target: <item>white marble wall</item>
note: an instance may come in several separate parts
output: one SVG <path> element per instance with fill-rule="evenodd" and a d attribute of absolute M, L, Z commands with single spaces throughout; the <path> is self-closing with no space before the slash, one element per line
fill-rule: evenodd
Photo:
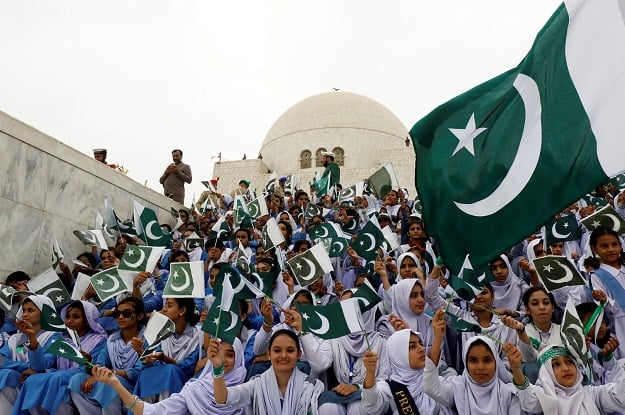
<path fill-rule="evenodd" d="M 15 270 L 23 270 L 33 276 L 50 266 L 53 241 L 56 237 L 68 260 L 86 249 L 73 234 L 73 230 L 94 229 L 96 212 L 104 213 L 103 201 L 106 196 L 111 202 L 118 215 L 123 219 L 131 217 L 133 199 L 156 210 L 161 222 L 174 223 L 169 211 L 171 206 L 181 207 L 177 203 L 117 172 L 68 146 L 5 114 L 0 111 L 0 239 L 3 245 L 0 256 L 0 280 Z"/>

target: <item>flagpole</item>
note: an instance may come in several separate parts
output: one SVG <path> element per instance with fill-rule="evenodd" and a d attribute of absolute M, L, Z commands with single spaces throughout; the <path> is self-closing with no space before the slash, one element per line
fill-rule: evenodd
<path fill-rule="evenodd" d="M 502 341 L 495 337 L 489 334 L 482 330 L 480 334 L 503 346 L 504 344 Z"/>
<path fill-rule="evenodd" d="M 359 325 L 362 330 L 364 334 L 365 340 L 369 351 L 371 351 L 371 346 L 369 341 L 367 332 L 363 326 L 360 318 L 356 319 L 358 320 Z"/>
<path fill-rule="evenodd" d="M 497 316 L 501 316 L 502 315 L 498 313 L 493 310 L 479 305 L 474 303 L 471 303 L 471 305 L 481 309 L 484 311 L 487 311 L 492 314 Z"/>

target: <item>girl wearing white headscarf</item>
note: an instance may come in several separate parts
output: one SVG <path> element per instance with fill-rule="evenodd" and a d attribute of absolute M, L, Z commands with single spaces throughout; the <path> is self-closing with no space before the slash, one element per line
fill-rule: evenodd
<path fill-rule="evenodd" d="M 246 408 L 246 413 L 252 415 L 309 415 L 319 415 L 317 406 L 318 398 L 324 387 L 322 382 L 306 375 L 297 369 L 296 364 L 301 355 L 301 351 L 297 336 L 289 330 L 281 330 L 273 334 L 271 339 L 268 353 L 272 364 L 271 368 L 262 374 L 241 385 L 230 387 L 226 386 L 223 375 L 223 358 L 219 352 L 219 342 L 216 338 L 211 340 L 208 355 L 213 364 L 215 401 L 222 407 L 234 409 Z"/>
<path fill-rule="evenodd" d="M 363 409 L 368 413 L 377 414 L 385 414 L 390 407 L 393 415 L 398 415 L 405 412 L 400 412 L 397 407 L 397 402 L 391 389 L 391 381 L 394 388 L 399 385 L 400 390 L 407 390 L 420 414 L 437 414 L 439 410 L 437 403 L 424 393 L 423 385 L 424 381 L 423 376 L 425 361 L 425 348 L 421 342 L 419 333 L 408 329 L 404 329 L 394 333 L 387 341 L 387 349 L 391 373 L 388 381 L 375 382 L 375 372 L 367 366 L 367 373 L 363 387 L 362 398 Z M 373 387 L 367 388 L 369 382 L 373 383 Z M 416 359 L 410 357 L 415 354 Z M 408 403 L 408 398 L 404 403 Z"/>
<path fill-rule="evenodd" d="M 395 285 L 391 285 L 386 268 L 386 266 L 381 260 L 376 260 L 375 271 L 380 277 L 382 284 L 381 284 L 378 292 L 383 301 L 383 305 L 387 310 L 392 308 L 393 293 L 396 288 L 396 284 L 403 280 L 419 278 L 423 283 L 425 280 L 425 275 L 421 267 L 421 263 L 414 253 L 407 252 L 400 255 L 396 261 L 397 267 L 397 272 Z"/>
<path fill-rule="evenodd" d="M 156 414 L 179 415 L 239 415 L 243 411 L 239 409 L 229 409 L 215 403 L 214 396 L 214 379 L 212 362 L 208 362 L 198 378 L 193 378 L 188 381 L 179 393 L 173 394 L 166 399 L 154 404 L 146 403 L 134 397 L 118 380 L 115 376 L 110 376 L 111 371 L 103 367 L 94 368 L 94 376 L 97 381 L 106 383 L 113 387 L 127 407 L 133 406 L 132 410 L 135 415 L 152 415 Z M 246 372 L 244 365 L 244 354 L 241 342 L 237 337 L 232 345 L 222 342 L 219 347 L 224 349 L 224 380 L 227 387 L 237 386 L 243 382 Z"/>
<path fill-rule="evenodd" d="M 597 386 L 590 385 L 582 386 L 582 374 L 567 349 L 560 346 L 553 346 L 543 350 L 539 357 L 540 369 L 538 382 L 534 385 L 530 384 L 524 376 L 520 368 L 520 356 L 517 362 L 512 362 L 514 382 L 517 388 L 522 409 L 529 412 L 541 412 L 551 415 L 595 415 L 616 412 L 621 413 L 625 411 L 625 376 L 621 376 L 619 380 L 615 383 Z"/>
<path fill-rule="evenodd" d="M 495 300 L 493 306 L 498 309 L 504 309 L 514 311 L 520 310 L 523 294 L 529 287 L 525 282 L 514 273 L 507 256 L 502 254 L 490 263 L 490 267 L 495 277 L 495 281 L 491 282 L 494 292 Z M 499 276 L 505 274 L 505 279 Z"/>
<path fill-rule="evenodd" d="M 431 309 L 435 310 L 446 309 L 452 314 L 465 321 L 473 322 L 481 327 L 482 332 L 499 339 L 503 342 L 512 342 L 516 344 L 518 336 L 516 331 L 504 325 L 499 318 L 490 311 L 493 307 L 494 298 L 492 286 L 488 282 L 482 288 L 482 292 L 476 295 L 471 308 L 463 309 L 453 303 L 449 304 L 438 295 L 438 290 L 440 283 L 438 276 L 440 272 L 440 267 L 435 265 L 434 270 L 427 279 L 427 283 L 425 289 L 425 297 Z M 459 343 L 466 344 L 476 333 L 463 331 L 459 333 Z M 498 356 L 506 363 L 507 359 L 503 350 L 498 343 L 495 347 Z M 503 382 L 510 382 L 512 377 L 509 372 L 501 372 Z M 461 359 L 455 364 L 459 374 L 463 368 Z M 463 348 L 459 345 L 456 354 L 460 356 L 459 351 Z M 451 349 L 450 353 L 455 354 Z M 452 364 L 449 360 L 447 363 Z"/>
<path fill-rule="evenodd" d="M 462 375 L 444 378 L 439 378 L 436 364 L 427 357 L 424 375 L 424 391 L 439 403 L 446 413 L 456 413 L 466 415 L 521 415 L 521 409 L 515 388 L 510 384 L 504 383 L 498 374 L 501 370 L 505 370 L 494 346 L 490 339 L 484 336 L 475 336 L 467 341 L 463 346 L 462 358 L 466 368 Z M 471 350 L 479 346 L 485 346 L 490 353 L 484 359 L 491 359 L 495 366 L 489 374 L 487 370 L 479 367 L 484 365 L 482 358 L 478 358 L 479 363 L 474 363 L 480 369 L 472 370 L 473 364 L 468 364 L 476 357 L 470 356 Z M 477 375 L 482 375 L 481 379 L 476 379 Z M 439 335 L 435 329 L 435 336 Z"/>
<path fill-rule="evenodd" d="M 58 333 L 42 330 L 40 323 L 41 311 L 44 304 L 54 309 L 54 304 L 48 297 L 41 295 L 31 295 L 24 300 L 16 315 L 17 320 L 16 324 L 18 332 L 10 337 L 6 345 L 0 351 L 1 362 L 0 367 L 0 414 L 10 414 L 18 394 L 19 390 L 24 379 L 31 374 L 44 371 L 54 366 L 56 361 L 56 356 L 46 352 L 48 347 L 58 335 Z"/>

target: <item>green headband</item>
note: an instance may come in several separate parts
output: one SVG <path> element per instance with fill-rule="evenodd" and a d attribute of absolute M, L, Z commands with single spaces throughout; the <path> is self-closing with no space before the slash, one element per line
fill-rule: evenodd
<path fill-rule="evenodd" d="M 555 347 L 546 351 L 538 358 L 539 366 L 541 366 L 546 362 L 556 357 L 563 356 L 570 356 L 570 354 L 568 350 L 564 347 Z"/>

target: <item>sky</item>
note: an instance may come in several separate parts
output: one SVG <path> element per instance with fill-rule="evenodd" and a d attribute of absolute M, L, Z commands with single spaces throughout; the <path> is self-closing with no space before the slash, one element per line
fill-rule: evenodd
<path fill-rule="evenodd" d="M 122 1 L 64 0 L 0 0 L 0 110 L 92 157 L 92 148 L 108 148 L 108 162 L 122 164 L 131 178 L 161 192 L 158 179 L 171 159 L 171 149 L 181 148 L 195 180 L 186 189 L 186 205 L 205 189 L 200 182 L 209 179 L 219 152 L 225 161 L 256 157 L 270 127 L 286 110 L 305 98 L 337 88 L 372 98 L 391 110 L 408 128 L 441 103 L 518 64 L 529 50 L 536 35 L 560 3 L 552 0 L 428 0 L 317 0 L 313 1 L 281 0 L 210 1 L 206 0 L 126 0 Z"/>

